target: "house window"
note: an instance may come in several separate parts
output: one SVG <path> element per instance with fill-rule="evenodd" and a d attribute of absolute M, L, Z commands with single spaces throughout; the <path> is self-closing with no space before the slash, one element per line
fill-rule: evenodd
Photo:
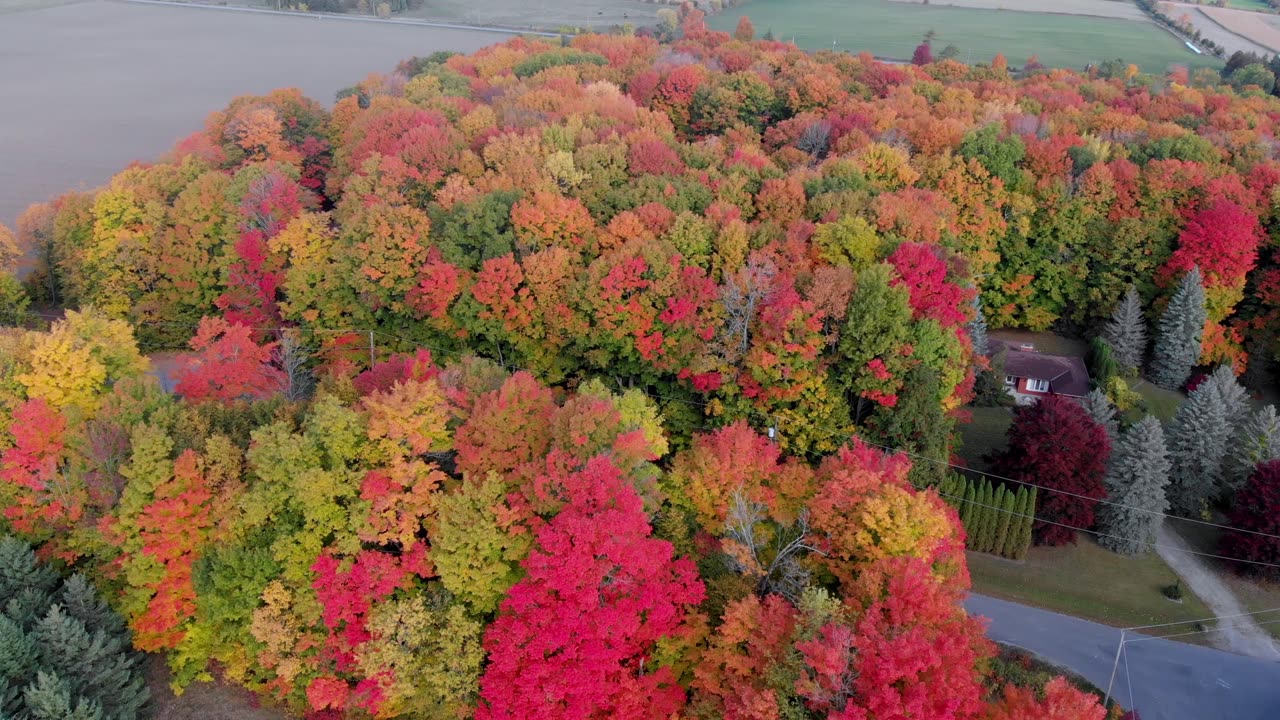
<path fill-rule="evenodd" d="M 1049 392 L 1050 386 L 1048 380 L 1036 379 L 1028 379 L 1027 384 L 1027 390 L 1030 392 Z"/>
<path fill-rule="evenodd" d="M 1004 379 L 1005 385 L 1009 387 L 1013 387 L 1016 386 L 1016 379 L 1014 376 L 1010 376 L 1006 375 Z"/>

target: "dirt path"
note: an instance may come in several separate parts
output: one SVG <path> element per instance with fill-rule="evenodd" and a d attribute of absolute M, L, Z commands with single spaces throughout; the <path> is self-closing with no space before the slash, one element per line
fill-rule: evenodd
<path fill-rule="evenodd" d="M 1183 538 L 1163 523 L 1157 533 L 1157 552 L 1197 596 L 1218 616 L 1242 615 L 1246 609 L 1203 558 L 1186 551 L 1192 550 Z M 1221 649 L 1270 661 L 1280 661 L 1280 649 L 1272 638 L 1249 615 L 1218 620 L 1219 631 L 1213 634 L 1213 640 Z"/>

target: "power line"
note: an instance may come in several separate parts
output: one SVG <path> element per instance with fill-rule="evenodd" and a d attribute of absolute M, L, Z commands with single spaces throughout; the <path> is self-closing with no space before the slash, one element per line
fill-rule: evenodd
<path fill-rule="evenodd" d="M 1123 641 L 1125 645 L 1133 643 L 1153 640 L 1157 640 L 1217 632 L 1223 628 L 1214 628 L 1161 635 L 1143 635 L 1135 639 L 1127 638 Z M 1258 626 L 1266 626 L 1280 623 L 1280 619 L 1254 623 Z"/>
<path fill-rule="evenodd" d="M 936 488 L 931 488 L 940 496 L 949 498 L 1023 518 L 1028 518 L 1047 524 L 1087 533 L 1097 536 L 1143 544 L 1155 549 L 1161 549 L 1179 552 L 1222 560 L 1273 568 L 1280 568 L 1280 564 L 1229 557 L 1161 544 L 1136 538 L 1115 535 L 1079 527 L 1046 519 L 1033 514 L 1027 514 L 990 505 L 952 494 L 943 492 Z M 918 486 L 914 486 L 921 490 L 928 489 Z"/>
<path fill-rule="evenodd" d="M 1140 630 L 1186 624 L 1194 622 L 1204 622 L 1221 620 L 1269 613 L 1274 612 L 1280 612 L 1280 608 L 1274 608 L 1270 609 L 1240 613 L 1229 615 L 1221 615 L 1208 618 L 1203 618 L 1184 621 L 1140 626 L 1129 627 L 1124 629 L 1131 631 Z"/>
<path fill-rule="evenodd" d="M 1081 494 L 1002 476 L 988 472 L 961 466 L 946 461 L 892 448 L 863 439 L 863 443 L 885 450 L 905 454 L 915 459 L 921 459 L 938 464 L 942 464 L 954 469 L 971 472 L 987 477 L 1081 499 L 1089 500 L 1116 507 L 1134 510 L 1172 520 L 1188 522 L 1236 532 L 1257 535 L 1280 540 L 1280 535 L 1230 526 L 1203 520 L 1182 517 L 1103 499 L 1094 498 Z"/>

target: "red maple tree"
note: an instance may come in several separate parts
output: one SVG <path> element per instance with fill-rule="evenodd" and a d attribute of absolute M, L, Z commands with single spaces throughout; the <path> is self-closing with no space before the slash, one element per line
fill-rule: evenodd
<path fill-rule="evenodd" d="M 1095 506 L 1106 494 L 1102 481 L 1111 447 L 1107 432 L 1090 417 L 1075 400 L 1052 394 L 1034 405 L 1018 407 L 1008 434 L 1008 448 L 991 457 L 995 474 L 1041 486 L 1036 509 L 1035 538 L 1039 544 L 1058 545 L 1074 543 L 1077 528 L 1086 529 L 1093 527 Z"/>
<path fill-rule="evenodd" d="M 490 661 L 481 681 L 481 702 L 476 714 L 477 720 L 579 718 L 619 719 L 666 718 L 682 709 L 686 696 L 669 667 L 657 667 L 651 658 L 657 640 L 683 631 L 687 608 L 702 601 L 704 590 L 693 564 L 686 558 L 674 559 L 671 544 L 650 537 L 651 530 L 640 499 L 618 469 L 602 457 L 564 478 L 565 508 L 536 533 L 536 545 L 522 565 L 527 575 L 509 591 L 498 618 L 487 629 L 483 643 Z"/>

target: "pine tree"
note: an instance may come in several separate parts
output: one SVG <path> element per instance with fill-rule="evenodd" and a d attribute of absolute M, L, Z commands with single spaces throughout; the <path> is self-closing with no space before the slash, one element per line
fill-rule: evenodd
<path fill-rule="evenodd" d="M 0 540 L 0 608 L 6 605 L 25 590 L 32 590 L 47 594 L 53 590 L 58 580 L 56 573 L 50 568 L 37 562 L 34 552 L 29 545 L 12 536 L 7 536 Z"/>
<path fill-rule="evenodd" d="M 974 314 L 973 318 L 968 324 L 968 331 L 975 356 L 987 356 L 990 352 L 990 345 L 988 335 L 988 327 L 982 307 L 979 295 L 975 294 L 972 303 Z"/>
<path fill-rule="evenodd" d="M 1168 504 L 1166 493 L 1171 465 L 1166 448 L 1162 426 L 1156 418 L 1148 415 L 1125 432 L 1117 444 L 1105 482 L 1110 504 L 1103 504 L 1099 509 L 1100 545 L 1129 556 L 1148 551 Z"/>
<path fill-rule="evenodd" d="M 1000 508 L 993 538 L 992 546 L 990 552 L 997 555 L 1003 555 L 1004 548 L 1007 542 L 1008 532 L 1014 520 L 1014 497 L 1015 493 L 1010 491 L 1007 486 L 1002 485 L 996 497 L 995 505 Z"/>
<path fill-rule="evenodd" d="M 1091 418 L 1105 429 L 1110 439 L 1114 442 L 1118 433 L 1118 423 L 1116 415 L 1116 409 L 1104 392 L 1098 389 L 1094 389 L 1083 400 L 1082 405 Z"/>
<path fill-rule="evenodd" d="M 1104 328 L 1102 337 L 1111 346 L 1114 360 L 1124 374 L 1133 375 L 1142 367 L 1147 344 L 1146 322 L 1143 313 L 1140 298 L 1135 288 L 1131 285 L 1114 310 L 1111 319 Z"/>
<path fill-rule="evenodd" d="M 1249 413 L 1249 399 L 1247 391 L 1239 382 L 1237 377 L 1231 367 L 1227 365 L 1219 365 L 1204 382 L 1211 385 L 1222 400 L 1224 411 L 1233 433 L 1247 420 Z"/>
<path fill-rule="evenodd" d="M 1185 384 L 1194 366 L 1198 363 L 1201 352 L 1201 341 L 1207 315 L 1204 290 L 1199 267 L 1193 267 L 1183 278 L 1160 319 L 1150 377 L 1154 383 L 1167 389 L 1179 389 Z"/>
<path fill-rule="evenodd" d="M 66 613 L 60 605 L 53 605 L 31 631 L 31 637 L 38 647 L 42 666 L 61 677 L 73 693 L 95 701 L 109 718 L 135 717 L 149 696 L 142 679 L 135 669 L 137 658 L 130 653 L 121 636 L 109 636 L 101 631 L 90 633 L 83 622 Z"/>
<path fill-rule="evenodd" d="M 1280 420 L 1274 406 L 1268 405 L 1250 416 L 1240 426 L 1233 437 L 1224 467 L 1224 487 L 1229 494 L 1233 494 L 1241 489 L 1258 464 L 1280 458 Z"/>
<path fill-rule="evenodd" d="M 90 632 L 102 631 L 109 636 L 123 635 L 127 630 L 123 620 L 106 602 L 101 599 L 93 587 L 84 576 L 77 573 L 68 578 L 57 595 L 56 600 L 68 615 L 82 621 Z"/>
<path fill-rule="evenodd" d="M 98 703 L 78 695 L 71 688 L 69 683 L 55 673 L 40 671 L 35 681 L 24 690 L 24 701 L 30 720 L 105 720 L 103 709 Z"/>
<path fill-rule="evenodd" d="M 1169 503 L 1174 512 L 1189 517 L 1197 517 L 1218 491 L 1222 476 L 1224 458 L 1231 431 L 1221 394 L 1212 384 L 1206 382 L 1197 387 L 1183 403 L 1173 421 L 1168 437 L 1169 457 L 1172 464 L 1171 482 L 1168 489 Z"/>
<path fill-rule="evenodd" d="M 22 689 L 31 681 L 33 670 L 37 665 L 38 652 L 33 641 L 24 633 L 23 628 L 7 617 L 0 614 L 0 716 L 9 717 L 14 715 L 21 709 L 19 703 L 22 697 Z"/>

